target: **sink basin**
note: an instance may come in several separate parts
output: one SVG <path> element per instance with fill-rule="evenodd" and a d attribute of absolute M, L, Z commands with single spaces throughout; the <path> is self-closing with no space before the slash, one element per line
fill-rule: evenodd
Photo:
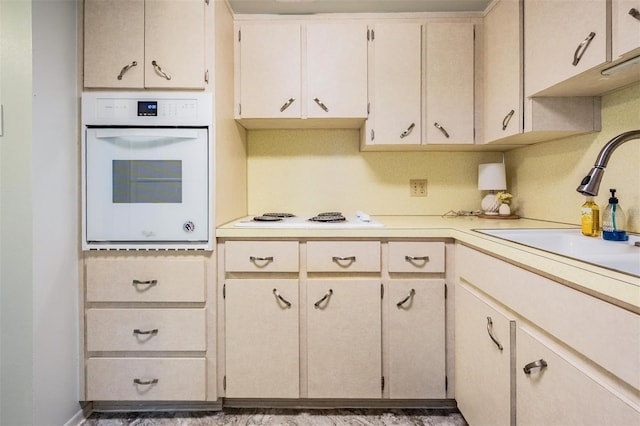
<path fill-rule="evenodd" d="M 583 236 L 580 229 L 491 229 L 489 230 L 477 230 L 478 232 L 571 258 L 640 277 L 640 247 L 635 247 L 634 243 L 640 241 L 640 236 L 630 236 L 629 241 L 623 242 L 609 241 L 598 238 Z"/>

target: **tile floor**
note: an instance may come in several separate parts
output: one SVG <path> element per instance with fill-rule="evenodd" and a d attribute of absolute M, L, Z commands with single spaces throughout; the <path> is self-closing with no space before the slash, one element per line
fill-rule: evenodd
<path fill-rule="evenodd" d="M 340 409 L 294 410 L 272 409 L 238 409 L 226 408 L 221 412 L 161 412 L 129 413 L 95 412 L 81 425 L 86 426 L 167 426 L 171 425 L 186 426 L 320 426 L 385 426 L 389 425 L 408 426 L 467 426 L 466 422 L 460 413 L 455 410 L 439 409 L 396 409 L 382 410 L 360 409 Z"/>

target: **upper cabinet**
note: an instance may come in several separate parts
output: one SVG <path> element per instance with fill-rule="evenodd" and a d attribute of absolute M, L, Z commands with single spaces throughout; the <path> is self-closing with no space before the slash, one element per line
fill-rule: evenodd
<path fill-rule="evenodd" d="M 167 89 L 203 89 L 205 85 L 205 1 L 199 0 L 84 0 L 84 88 Z"/>
<path fill-rule="evenodd" d="M 524 0 L 525 60 L 525 95 L 530 96 L 607 61 L 607 0 L 568 1 L 564 0 L 543 1 L 535 0 Z"/>
<path fill-rule="evenodd" d="M 369 79 L 370 83 L 369 94 L 371 105 L 371 112 L 363 135 L 365 144 L 369 146 L 384 144 L 420 145 L 422 137 L 422 99 L 421 95 L 422 79 L 422 25 L 414 23 L 381 23 L 374 26 L 370 31 Z"/>
<path fill-rule="evenodd" d="M 425 97 L 426 101 L 426 144 L 474 144 L 474 24 L 468 23 L 428 23 L 426 27 L 426 67 L 425 71 L 426 85 Z"/>
<path fill-rule="evenodd" d="M 359 118 L 358 124 L 367 116 L 367 29 L 365 24 L 355 23 L 327 23 L 319 21 L 307 24 L 274 22 L 246 23 L 239 24 L 236 51 L 236 116 L 246 127 L 252 127 L 252 119 L 295 118 L 327 118 L 348 119 Z M 259 125 L 269 127 L 268 122 L 258 121 Z"/>
<path fill-rule="evenodd" d="M 640 56 L 640 0 L 612 0 L 612 61 L 624 57 Z"/>

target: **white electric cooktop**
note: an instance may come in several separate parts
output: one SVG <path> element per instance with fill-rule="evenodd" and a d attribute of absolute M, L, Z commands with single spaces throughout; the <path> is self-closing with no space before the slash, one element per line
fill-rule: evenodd
<path fill-rule="evenodd" d="M 275 213 L 266 213 L 263 215 L 236 222 L 234 226 L 238 227 L 253 228 L 298 228 L 307 229 L 311 228 L 316 229 L 342 229 L 371 228 L 384 227 L 384 224 L 371 218 L 368 214 L 362 212 L 358 212 L 353 215 L 343 215 L 339 213 L 335 215 L 330 215 L 323 213 L 313 216 L 307 215 L 299 216 L 295 215 L 282 217 L 277 217 Z M 331 220 L 331 218 L 336 218 L 336 220 Z M 327 217 L 327 221 L 323 220 Z"/>

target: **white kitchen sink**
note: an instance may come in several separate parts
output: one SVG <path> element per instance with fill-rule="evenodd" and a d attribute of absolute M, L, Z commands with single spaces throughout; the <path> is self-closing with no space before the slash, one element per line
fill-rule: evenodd
<path fill-rule="evenodd" d="M 478 232 L 571 258 L 640 277 L 640 247 L 634 246 L 635 243 L 640 241 L 640 236 L 629 236 L 629 241 L 623 242 L 609 241 L 599 238 L 583 236 L 580 229 L 492 229 L 488 230 L 477 230 Z"/>

